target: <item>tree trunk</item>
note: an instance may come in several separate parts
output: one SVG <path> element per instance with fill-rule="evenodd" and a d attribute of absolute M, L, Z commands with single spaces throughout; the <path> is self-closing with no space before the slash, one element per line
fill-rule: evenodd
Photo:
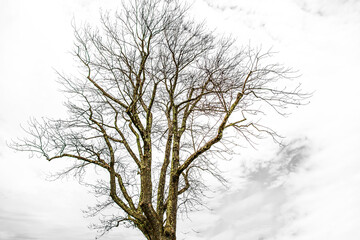
<path fill-rule="evenodd" d="M 177 235 L 169 236 L 161 230 L 151 233 L 147 234 L 146 238 L 149 240 L 176 240 L 176 236 Z"/>
<path fill-rule="evenodd" d="M 160 239 L 161 240 L 176 240 L 176 236 L 170 237 L 172 236 L 168 236 L 162 235 Z"/>

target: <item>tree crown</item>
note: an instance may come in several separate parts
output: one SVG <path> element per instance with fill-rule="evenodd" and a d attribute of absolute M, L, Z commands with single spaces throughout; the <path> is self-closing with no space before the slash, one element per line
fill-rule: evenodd
<path fill-rule="evenodd" d="M 60 73 L 60 81 L 69 97 L 66 104 L 70 116 L 65 119 L 47 119 L 42 122 L 34 120 L 27 131 L 31 137 L 16 142 L 12 145 L 15 149 L 40 154 L 50 161 L 62 158 L 74 159 L 74 165 L 60 174 L 74 172 L 81 175 L 92 165 L 108 174 L 93 186 L 97 195 L 109 196 L 104 202 L 90 209 L 90 214 L 94 214 L 112 205 L 120 208 L 124 214 L 103 219 L 101 227 L 105 232 L 125 221 L 140 229 L 148 239 L 161 239 L 153 236 L 165 236 L 169 239 L 175 239 L 177 213 L 179 209 L 189 210 L 201 201 L 205 185 L 201 180 L 202 172 L 208 172 L 220 180 L 224 180 L 214 164 L 214 159 L 229 151 L 239 135 L 251 143 L 253 137 L 258 137 L 265 133 L 276 138 L 276 132 L 260 124 L 258 116 L 264 113 L 259 108 L 265 104 L 281 114 L 286 114 L 285 110 L 288 105 L 299 105 L 310 95 L 301 93 L 299 86 L 287 89 L 283 82 L 292 79 L 291 69 L 269 61 L 272 52 L 266 52 L 248 47 L 238 48 L 232 38 L 217 37 L 213 32 L 207 30 L 204 24 L 198 24 L 186 17 L 187 8 L 175 1 L 152 0 L 148 1 L 136 0 L 123 5 L 124 9 L 113 16 L 108 12 L 101 15 L 101 28 L 86 26 L 75 28 L 75 46 L 73 54 L 80 64 L 81 76 L 66 76 Z"/>

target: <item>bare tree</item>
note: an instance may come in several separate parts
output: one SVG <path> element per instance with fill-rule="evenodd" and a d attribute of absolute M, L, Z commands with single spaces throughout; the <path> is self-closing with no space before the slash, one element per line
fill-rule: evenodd
<path fill-rule="evenodd" d="M 66 158 L 74 160 L 74 165 L 59 174 L 63 175 L 71 173 L 81 176 L 92 167 L 99 172 L 99 181 L 92 185 L 97 196 L 108 196 L 88 211 L 89 215 L 94 215 L 110 207 L 120 209 L 121 213 L 107 216 L 95 227 L 106 232 L 122 223 L 138 228 L 148 240 L 176 240 L 177 212 L 191 210 L 200 204 L 206 184 L 200 179 L 205 172 L 223 181 L 223 177 L 217 170 L 215 161 L 231 151 L 232 147 L 239 142 L 239 137 L 249 142 L 265 133 L 276 139 L 277 133 L 259 123 L 265 104 L 281 114 L 286 114 L 285 108 L 289 105 L 300 105 L 308 95 L 301 93 L 298 86 L 288 88 L 287 82 L 292 78 L 291 70 L 279 64 L 269 62 L 272 53 L 249 48 L 237 48 L 233 39 L 216 36 L 202 24 L 197 24 L 186 16 L 187 8 L 173 0 L 135 0 L 123 4 L 123 9 L 112 16 L 108 13 L 101 14 L 101 26 L 95 29 L 87 25 L 75 29 L 75 42 L 74 55 L 79 62 L 83 75 L 75 76 L 58 75 L 69 100 L 66 104 L 69 112 L 69 118 L 59 120 L 49 119 L 31 121 L 27 132 L 29 137 L 14 142 L 12 147 L 21 151 L 26 151 L 43 156 L 49 161 Z"/>

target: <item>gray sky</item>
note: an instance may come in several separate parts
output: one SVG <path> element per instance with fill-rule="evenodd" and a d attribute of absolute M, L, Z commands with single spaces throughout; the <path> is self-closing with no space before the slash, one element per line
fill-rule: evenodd
<path fill-rule="evenodd" d="M 232 182 L 230 190 L 209 201 L 212 211 L 205 210 L 191 216 L 192 221 L 186 220 L 179 227 L 179 239 L 194 239 L 277 240 L 300 239 L 355 240 L 360 239 L 360 158 L 360 110 L 358 97 L 360 60 L 360 0 L 227 0 L 194 0 L 192 14 L 201 19 L 206 19 L 210 28 L 215 27 L 219 32 L 230 33 L 239 40 L 239 44 L 262 45 L 264 49 L 271 47 L 280 53 L 275 58 L 300 71 L 303 88 L 315 93 L 309 105 L 294 110 L 290 117 L 283 119 L 270 115 L 267 120 L 293 145 L 279 153 L 277 147 L 267 141 L 260 142 L 257 151 L 249 147 L 231 163 L 233 170 L 230 175 Z M 31 117 L 60 117 L 66 114 L 62 105 L 64 98 L 58 90 L 54 68 L 66 72 L 76 72 L 70 53 L 73 41 L 71 22 L 74 16 L 77 22 L 87 21 L 96 22 L 99 8 L 115 10 L 117 1 L 51 0 L 0 0 L 0 7 L 0 123 L 0 240 L 24 240 L 93 239 L 96 233 L 86 227 L 97 219 L 84 219 L 81 210 L 95 201 L 85 188 L 71 179 L 51 182 L 45 180 L 48 174 L 62 167 L 62 163 L 49 163 L 42 159 L 30 158 L 27 154 L 15 153 L 6 147 L 6 141 L 23 135 L 20 124 L 24 126 Z M 139 239 L 136 231 L 119 228 L 102 239 Z M 284 161 L 287 169 L 276 168 L 276 164 Z M 250 176 L 251 181 L 243 179 L 244 173 Z M 296 162 L 296 168 L 289 168 Z M 250 170 L 244 171 L 243 166 Z"/>

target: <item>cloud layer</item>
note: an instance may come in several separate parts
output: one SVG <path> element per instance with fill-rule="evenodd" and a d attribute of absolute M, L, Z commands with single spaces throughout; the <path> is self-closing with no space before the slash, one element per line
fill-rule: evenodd
<path fill-rule="evenodd" d="M 230 33 L 242 43 L 256 46 L 261 44 L 264 49 L 271 47 L 280 52 L 275 58 L 299 70 L 302 75 L 299 79 L 305 88 L 315 92 L 310 105 L 295 110 L 293 115 L 286 119 L 268 117 L 269 122 L 292 142 L 291 146 L 280 151 L 266 142 L 260 142 L 258 152 L 249 149 L 232 163 L 234 167 L 231 177 L 233 185 L 228 192 L 222 191 L 208 203 L 212 210 L 189 215 L 192 220 L 185 220 L 179 227 L 179 238 L 192 240 L 209 239 L 259 240 L 318 239 L 336 240 L 341 239 L 356 240 L 360 238 L 360 193 L 358 189 L 360 185 L 360 125 L 360 113 L 358 103 L 360 48 L 360 2 L 355 0 L 295 0 L 291 1 L 279 0 L 270 1 L 262 0 L 247 1 L 197 0 L 193 4 L 193 14 L 198 18 L 205 18 L 210 28 L 216 27 L 219 32 Z M 4 0 L 0 16 L 0 29 L 3 37 L 0 43 L 1 90 L 0 105 L 2 112 L 0 116 L 1 143 L 0 158 L 0 240 L 32 239 L 53 240 L 68 238 L 76 240 L 91 239 L 96 234 L 85 227 L 94 219 L 83 219 L 81 211 L 94 200 L 82 187 L 71 181 L 49 182 L 44 181 L 47 172 L 62 165 L 51 166 L 44 161 L 28 160 L 28 156 L 14 153 L 7 148 L 5 141 L 21 134 L 19 124 L 34 116 L 57 116 L 63 113 L 61 105 L 62 97 L 58 92 L 52 67 L 63 66 L 63 70 L 73 70 L 70 57 L 65 53 L 72 48 L 72 35 L 71 22 L 74 15 L 94 22 L 98 7 L 114 7 L 115 3 L 111 1 L 52 1 L 38 0 L 30 2 L 17 0 Z M 138 233 L 128 230 L 120 229 L 102 239 L 139 239 Z"/>

